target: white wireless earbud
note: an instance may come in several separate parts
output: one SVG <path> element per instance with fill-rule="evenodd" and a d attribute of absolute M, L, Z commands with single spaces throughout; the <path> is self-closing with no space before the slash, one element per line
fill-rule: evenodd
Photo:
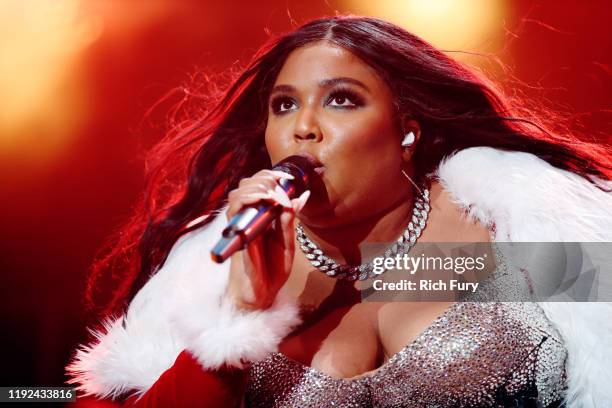
<path fill-rule="evenodd" d="M 408 133 L 407 133 L 404 138 L 401 144 L 404 147 L 410 146 L 414 143 L 415 139 L 415 136 L 413 132 L 412 131 Z"/>

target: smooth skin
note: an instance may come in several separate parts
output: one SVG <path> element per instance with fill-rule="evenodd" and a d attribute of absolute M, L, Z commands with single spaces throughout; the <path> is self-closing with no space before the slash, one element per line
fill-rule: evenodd
<path fill-rule="evenodd" d="M 291 201 L 275 187 L 279 178 L 286 175 L 264 170 L 245 180 L 229 196 L 228 219 L 244 205 L 261 200 L 283 203 L 286 208 L 280 220 L 265 235 L 231 258 L 229 292 L 240 309 L 251 310 L 264 309 L 270 306 L 281 287 L 298 300 L 305 312 L 303 324 L 280 344 L 279 349 L 287 356 L 332 377 L 351 378 L 370 374 L 414 339 L 448 308 L 452 302 L 421 302 L 361 303 L 357 283 L 330 278 L 313 268 L 300 250 L 295 248 L 294 225 L 299 220 L 309 236 L 327 254 L 340 263 L 361 263 L 360 244 L 371 242 L 392 242 L 401 234 L 411 217 L 413 187 L 401 172 L 413 175 L 412 156 L 421 134 L 418 122 L 398 115 L 390 88 L 368 65 L 346 50 L 326 42 L 318 42 L 292 52 L 279 73 L 270 97 L 269 113 L 265 137 L 266 147 L 273 163 L 296 153 L 309 153 L 321 163 L 323 187 Z M 491 237 L 488 229 L 467 219 L 439 184 L 434 182 L 430 190 L 431 209 L 428 224 L 418 242 L 489 242 Z M 416 134 L 415 145 L 407 148 L 400 146 L 403 135 L 410 131 Z"/>

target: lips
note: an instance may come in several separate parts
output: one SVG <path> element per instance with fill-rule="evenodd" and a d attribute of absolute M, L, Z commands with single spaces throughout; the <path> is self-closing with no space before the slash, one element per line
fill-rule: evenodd
<path fill-rule="evenodd" d="M 295 154 L 304 157 L 310 161 L 313 164 L 315 172 L 320 175 L 325 171 L 325 167 L 321 162 L 320 160 L 310 153 L 306 152 L 299 152 Z"/>

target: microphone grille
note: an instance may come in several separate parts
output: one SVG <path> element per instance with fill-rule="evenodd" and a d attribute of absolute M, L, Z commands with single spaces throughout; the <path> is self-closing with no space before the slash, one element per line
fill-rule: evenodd
<path fill-rule="evenodd" d="M 317 165 L 316 161 L 310 157 L 302 155 L 292 155 L 282 160 L 275 165 L 272 170 L 276 170 L 285 172 L 290 174 L 295 178 L 292 181 L 296 189 L 295 196 L 298 196 L 308 189 L 309 189 L 312 181 L 317 174 L 314 170 Z"/>

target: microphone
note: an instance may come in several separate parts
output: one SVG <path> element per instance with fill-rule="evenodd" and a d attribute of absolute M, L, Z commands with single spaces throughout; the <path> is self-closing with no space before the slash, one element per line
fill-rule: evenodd
<path fill-rule="evenodd" d="M 247 244 L 267 229 L 270 225 L 283 211 L 283 206 L 277 203 L 272 203 L 264 201 L 246 206 L 241 210 L 229 221 L 228 226 L 222 231 L 222 236 L 211 251 L 211 258 L 218 263 L 222 263 L 234 253 L 245 248 Z M 309 188 L 312 181 L 316 175 L 315 168 L 317 164 L 313 157 L 302 155 L 293 155 L 284 159 L 275 165 L 271 170 L 282 171 L 290 174 L 294 177 L 293 181 L 284 178 L 278 181 L 282 189 L 286 192 L 290 199 L 298 197 Z"/>

